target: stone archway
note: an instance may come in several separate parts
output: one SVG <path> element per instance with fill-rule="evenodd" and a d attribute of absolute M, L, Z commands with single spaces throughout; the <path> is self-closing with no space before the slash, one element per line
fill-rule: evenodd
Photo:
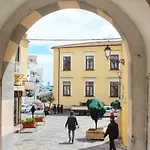
<path fill-rule="evenodd" d="M 4 25 L 0 32 L 0 37 L 1 41 L 0 46 L 0 57 L 2 61 L 0 67 L 2 74 L 0 74 L 2 82 L 1 89 L 1 114 L 1 130 L 1 142 L 2 147 L 0 147 L 1 150 L 8 150 L 13 149 L 13 125 L 13 116 L 9 113 L 13 111 L 13 82 L 14 60 L 14 55 L 20 41 L 27 30 L 38 20 L 44 16 L 55 11 L 62 9 L 71 8 L 75 8 L 84 9 L 95 13 L 101 16 L 111 23 L 117 29 L 129 50 L 131 57 L 129 64 L 130 68 L 130 81 L 129 87 L 130 91 L 129 96 L 129 101 L 130 113 L 130 131 L 128 134 L 128 150 L 146 150 L 146 135 L 145 131 L 146 121 L 145 117 L 146 99 L 146 89 L 145 85 L 146 67 L 146 59 L 145 48 L 142 36 L 138 29 L 131 19 L 115 4 L 109 0 L 95 0 L 91 1 L 89 0 L 78 1 L 74 0 L 70 1 L 55 0 L 47 1 L 42 2 L 41 0 L 31 0 L 26 2 L 16 10 Z M 8 128 L 8 123 L 10 125 Z"/>

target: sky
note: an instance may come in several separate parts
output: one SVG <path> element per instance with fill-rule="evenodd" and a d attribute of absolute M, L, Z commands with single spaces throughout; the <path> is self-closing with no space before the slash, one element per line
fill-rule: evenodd
<path fill-rule="evenodd" d="M 120 38 L 120 36 L 114 27 L 108 22 L 104 19 L 97 15 L 91 12 L 83 10 L 77 9 L 67 9 L 63 10 L 57 11 L 46 16 L 41 19 L 37 22 L 27 31 L 28 37 L 28 39 L 83 39 L 102 38 Z M 72 42 L 64 42 L 60 41 L 56 42 L 52 41 L 30 41 L 29 48 L 29 54 L 36 54 L 38 59 L 38 62 L 39 66 L 44 68 L 43 77 L 44 83 L 50 82 L 51 85 L 53 85 L 53 50 L 50 48 L 53 46 L 74 43 Z M 77 42 L 80 43 L 82 42 Z"/>

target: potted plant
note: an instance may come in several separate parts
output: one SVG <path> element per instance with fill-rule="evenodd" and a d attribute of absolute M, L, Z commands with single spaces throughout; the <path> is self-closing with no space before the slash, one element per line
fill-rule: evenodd
<path fill-rule="evenodd" d="M 34 119 L 35 119 L 35 122 L 44 122 L 44 116 L 36 115 Z"/>
<path fill-rule="evenodd" d="M 22 123 L 23 128 L 35 128 L 36 127 L 36 123 L 34 118 L 27 118 L 20 121 L 21 125 Z"/>
<path fill-rule="evenodd" d="M 95 124 L 95 128 L 90 128 L 86 131 L 86 135 L 87 139 L 88 139 L 97 140 L 95 139 L 103 140 L 104 138 L 103 139 L 104 134 L 103 127 L 98 128 L 97 125 L 98 120 L 101 118 L 102 118 L 106 111 L 105 111 L 103 103 L 99 100 L 95 98 L 92 98 L 87 101 L 87 105 L 91 118 L 94 120 Z"/>

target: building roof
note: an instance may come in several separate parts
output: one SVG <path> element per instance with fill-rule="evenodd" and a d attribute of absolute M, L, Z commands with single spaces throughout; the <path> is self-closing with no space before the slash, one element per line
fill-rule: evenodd
<path fill-rule="evenodd" d="M 31 55 L 33 54 L 27 56 L 29 57 L 27 58 L 32 59 L 37 59 L 37 55 Z"/>
<path fill-rule="evenodd" d="M 118 41 L 108 41 L 96 42 L 92 42 L 80 43 L 72 44 L 64 45 L 56 46 L 52 47 L 52 49 L 61 48 L 67 48 L 82 47 L 87 47 L 102 46 L 108 46 L 106 45 L 111 46 L 117 46 L 122 44 L 122 41 L 120 40 Z"/>

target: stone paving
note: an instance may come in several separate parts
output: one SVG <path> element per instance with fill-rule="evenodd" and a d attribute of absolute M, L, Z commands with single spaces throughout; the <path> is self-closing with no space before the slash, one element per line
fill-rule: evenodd
<path fill-rule="evenodd" d="M 109 149 L 108 138 L 105 139 L 105 141 L 94 141 L 86 140 L 85 135 L 86 130 L 91 127 L 94 127 L 94 121 L 88 116 L 77 116 L 78 121 L 80 126 L 80 128 L 76 130 L 75 140 L 74 144 L 69 144 L 67 143 L 68 139 L 67 129 L 65 129 L 64 125 L 66 121 L 67 117 L 68 116 L 57 116 L 52 115 L 46 117 L 45 124 L 39 124 L 35 133 L 33 129 L 26 129 L 20 133 L 15 133 L 15 150 L 101 150 L 107 150 Z M 99 126 L 105 126 L 109 123 L 109 119 L 103 119 L 98 121 Z M 116 144 L 118 148 L 117 150 L 126 150 L 122 145 L 120 141 L 119 140 Z"/>

